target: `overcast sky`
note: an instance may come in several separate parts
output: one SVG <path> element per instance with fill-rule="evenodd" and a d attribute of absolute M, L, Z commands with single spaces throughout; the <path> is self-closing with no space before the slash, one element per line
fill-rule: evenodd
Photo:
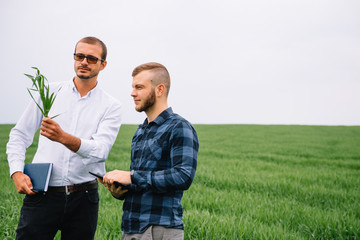
<path fill-rule="evenodd" d="M 26 89 L 31 86 L 31 81 L 22 74 L 26 73 L 33 74 L 32 66 L 37 66 L 50 82 L 61 81 L 71 81 L 74 75 L 73 54 L 75 43 L 84 36 L 95 36 L 103 40 L 108 48 L 108 66 L 99 75 L 99 84 L 123 104 L 123 123 L 141 124 L 146 114 L 136 112 L 130 94 L 133 68 L 145 62 L 154 61 L 164 64 L 170 72 L 172 84 L 168 101 L 175 111 L 193 123 L 285 124 L 328 125 L 360 125 L 360 1 L 304 0 L 300 1 L 238 0 L 160 0 L 102 1 L 64 0 L 60 1 L 46 0 L 13 0 L 0 2 L 0 46 L 1 54 L 0 123 L 15 123 L 31 99 Z"/>

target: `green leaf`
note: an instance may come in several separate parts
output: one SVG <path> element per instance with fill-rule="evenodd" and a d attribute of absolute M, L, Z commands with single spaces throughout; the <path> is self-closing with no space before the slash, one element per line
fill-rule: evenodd
<path fill-rule="evenodd" d="M 28 75 L 30 74 L 23 74 L 32 80 L 33 84 L 31 89 L 28 88 L 28 91 L 31 97 L 34 101 L 44 116 L 47 117 L 54 102 L 57 94 L 60 91 L 61 87 L 59 89 L 56 94 L 54 92 L 50 94 L 50 89 L 47 78 L 41 74 L 39 69 L 35 67 L 31 67 L 36 70 L 36 76 Z M 33 96 L 29 90 L 38 92 L 43 106 L 43 108 L 36 102 Z M 58 116 L 57 114 L 55 117 Z"/>
<path fill-rule="evenodd" d="M 58 116 L 62 114 L 58 114 L 50 118 L 53 119 Z"/>
<path fill-rule="evenodd" d="M 32 80 L 35 78 L 33 76 L 28 74 L 23 74 L 28 77 Z"/>
<path fill-rule="evenodd" d="M 27 89 L 31 97 L 38 107 L 44 116 L 47 117 L 47 115 L 45 115 L 45 112 L 43 110 L 36 101 L 31 93 L 29 89 Z"/>
<path fill-rule="evenodd" d="M 55 100 L 54 93 L 52 93 L 49 99 L 49 108 L 51 108 L 54 101 Z"/>
<path fill-rule="evenodd" d="M 37 75 L 41 74 L 40 73 L 39 69 L 35 67 L 32 67 L 37 70 Z"/>

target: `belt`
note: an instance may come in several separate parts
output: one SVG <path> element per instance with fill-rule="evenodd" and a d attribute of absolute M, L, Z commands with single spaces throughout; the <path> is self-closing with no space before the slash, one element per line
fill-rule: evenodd
<path fill-rule="evenodd" d="M 71 193 L 76 192 L 80 192 L 97 189 L 98 187 L 98 183 L 96 179 L 95 180 L 88 182 L 87 182 L 80 184 L 76 184 L 64 186 L 49 186 L 48 189 L 49 192 L 64 192 L 68 195 Z"/>

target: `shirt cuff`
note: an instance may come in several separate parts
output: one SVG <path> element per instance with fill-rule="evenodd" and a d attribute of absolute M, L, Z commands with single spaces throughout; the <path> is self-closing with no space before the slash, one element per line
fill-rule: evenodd
<path fill-rule="evenodd" d="M 83 139 L 79 139 L 81 140 L 80 146 L 77 152 L 76 153 L 81 156 L 84 157 L 86 157 L 91 152 L 92 148 L 91 143 L 90 145 L 90 140 Z"/>
<path fill-rule="evenodd" d="M 103 149 L 99 148 L 93 140 L 84 139 L 80 139 L 81 141 L 80 147 L 76 153 L 80 156 L 83 163 L 90 171 L 93 171 L 93 169 L 98 169 L 100 163 L 101 168 L 103 168 L 104 174 L 106 173 L 104 165 L 105 160 L 106 162 L 106 156 L 105 158 L 103 152 L 102 154 Z"/>
<path fill-rule="evenodd" d="M 143 189 L 148 189 L 152 184 L 151 172 L 149 171 L 147 171 L 135 170 L 133 176 L 133 180 L 135 181 L 131 184 L 134 184 L 138 186 Z"/>
<path fill-rule="evenodd" d="M 22 155 L 14 154 L 8 154 L 8 159 L 10 171 L 10 177 L 16 172 L 23 172 L 24 168 L 24 160 Z"/>
<path fill-rule="evenodd" d="M 82 139 L 81 138 L 81 142 L 80 147 L 76 153 L 77 154 L 82 158 L 83 163 L 87 166 L 93 163 L 93 162 L 90 161 L 89 156 L 92 150 L 93 150 L 93 146 L 91 145 L 90 140 Z"/>

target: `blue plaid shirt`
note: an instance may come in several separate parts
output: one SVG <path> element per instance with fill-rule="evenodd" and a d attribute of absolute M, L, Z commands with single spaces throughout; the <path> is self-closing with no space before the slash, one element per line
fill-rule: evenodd
<path fill-rule="evenodd" d="M 122 229 L 123 233 L 142 233 L 151 225 L 158 225 L 166 227 L 184 229 L 182 220 L 183 210 L 181 203 L 183 192 L 189 188 L 194 178 L 197 165 L 197 159 L 199 144 L 196 132 L 190 123 L 180 116 L 173 113 L 172 109 L 169 108 L 164 111 L 153 121 L 148 124 L 147 119 L 139 127 L 133 136 L 131 154 L 131 164 L 130 169 L 134 171 L 134 181 L 129 191 L 125 196 L 125 200 L 123 206 Z"/>

